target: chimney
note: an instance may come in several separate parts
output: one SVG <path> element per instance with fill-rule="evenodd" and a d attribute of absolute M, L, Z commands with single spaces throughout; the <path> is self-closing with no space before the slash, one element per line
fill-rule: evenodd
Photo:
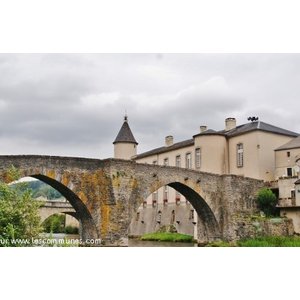
<path fill-rule="evenodd" d="M 173 136 L 166 136 L 165 139 L 165 146 L 168 147 L 173 145 Z"/>
<path fill-rule="evenodd" d="M 207 130 L 207 126 L 202 125 L 201 127 L 200 125 L 200 133 L 202 133 L 206 131 Z"/>
<path fill-rule="evenodd" d="M 234 118 L 226 118 L 225 121 L 225 131 L 228 131 L 232 129 L 236 128 L 236 119 Z"/>

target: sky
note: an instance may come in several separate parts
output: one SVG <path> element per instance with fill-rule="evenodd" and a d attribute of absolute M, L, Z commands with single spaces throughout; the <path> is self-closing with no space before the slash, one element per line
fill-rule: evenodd
<path fill-rule="evenodd" d="M 226 117 L 235 117 L 238 125 L 246 123 L 249 116 L 258 116 L 260 120 L 289 130 L 300 132 L 299 104 L 300 94 L 300 54 L 153 54 L 0 54 L 0 155 L 29 154 L 53 155 L 104 158 L 113 157 L 113 142 L 123 122 L 125 112 L 127 112 L 131 129 L 138 143 L 138 153 L 162 146 L 166 135 L 173 135 L 176 142 L 191 138 L 199 132 L 199 126 L 204 125 L 216 130 L 224 129 Z"/>

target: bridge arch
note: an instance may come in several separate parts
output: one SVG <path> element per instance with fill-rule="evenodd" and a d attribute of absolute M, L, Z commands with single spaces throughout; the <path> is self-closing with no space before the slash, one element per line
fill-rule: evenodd
<path fill-rule="evenodd" d="M 136 215 L 138 208 L 142 202 L 151 194 L 164 186 L 169 186 L 184 196 L 191 205 L 197 214 L 198 218 L 196 226 L 197 226 L 197 240 L 204 243 L 220 239 L 222 235 L 220 225 L 216 215 L 216 210 L 213 206 L 209 195 L 205 193 L 201 187 L 201 183 L 200 180 L 195 180 L 182 177 L 178 174 L 169 176 L 155 176 L 155 179 L 149 184 L 143 184 L 140 191 L 141 198 L 136 204 L 132 218 Z M 134 193 L 131 197 L 133 202 Z"/>
<path fill-rule="evenodd" d="M 219 224 L 216 218 L 214 213 L 208 204 L 202 196 L 190 187 L 182 183 L 178 182 L 170 183 L 169 182 L 168 186 L 172 187 L 186 198 L 190 202 L 192 206 L 195 210 L 198 216 L 197 227 L 198 228 L 197 233 L 197 238 L 199 242 L 205 242 L 212 241 L 221 237 L 221 234 Z"/>
<path fill-rule="evenodd" d="M 35 178 L 49 185 L 59 192 L 61 193 L 61 195 L 67 199 L 74 209 L 76 213 L 74 215 L 78 219 L 80 223 L 82 236 L 81 235 L 82 240 L 90 239 L 98 237 L 97 230 L 91 215 L 86 206 L 78 196 L 70 189 L 66 186 L 60 182 L 54 179 L 42 174 L 32 174 L 34 175 L 27 174 L 26 176 L 30 177 Z"/>
<path fill-rule="evenodd" d="M 39 209 L 40 213 L 41 223 L 43 223 L 46 219 L 55 214 L 62 214 L 69 215 L 75 218 L 79 221 L 75 211 L 73 207 L 67 208 L 69 207 L 57 207 L 57 202 L 55 201 L 51 201 L 51 200 L 44 203 L 43 202 L 41 206 Z M 66 204 L 70 204 L 67 202 L 63 203 Z M 51 203 L 51 206 L 49 206 L 49 203 Z"/>

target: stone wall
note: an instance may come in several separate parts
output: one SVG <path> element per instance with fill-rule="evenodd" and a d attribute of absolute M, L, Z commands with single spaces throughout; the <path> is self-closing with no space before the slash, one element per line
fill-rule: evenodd
<path fill-rule="evenodd" d="M 261 217 L 255 216 L 251 217 L 238 215 L 239 216 L 234 216 L 234 229 L 236 233 L 236 237 L 234 240 L 242 239 L 247 238 L 253 238 L 259 236 L 292 236 L 294 233 L 294 228 L 292 219 L 284 218 L 272 218 L 272 219 Z"/>
<path fill-rule="evenodd" d="M 238 239 L 236 228 L 236 216 L 244 216 L 248 217 L 258 213 L 259 212 L 258 207 L 256 201 L 256 196 L 259 189 L 263 186 L 263 182 L 254 179 L 246 178 L 240 176 L 234 175 L 224 175 L 223 184 L 223 196 L 226 200 L 224 203 L 225 207 L 222 208 L 223 218 L 222 222 L 223 226 L 223 234 L 222 238 L 229 241 Z"/>

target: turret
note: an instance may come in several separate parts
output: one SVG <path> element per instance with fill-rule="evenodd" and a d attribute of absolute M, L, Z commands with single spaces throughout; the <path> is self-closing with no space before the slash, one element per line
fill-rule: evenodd
<path fill-rule="evenodd" d="M 137 146 L 138 144 L 135 139 L 129 126 L 128 121 L 128 117 L 129 116 L 125 115 L 123 124 L 114 142 L 113 141 L 114 147 L 114 158 L 130 160 L 131 158 L 137 154 Z"/>

